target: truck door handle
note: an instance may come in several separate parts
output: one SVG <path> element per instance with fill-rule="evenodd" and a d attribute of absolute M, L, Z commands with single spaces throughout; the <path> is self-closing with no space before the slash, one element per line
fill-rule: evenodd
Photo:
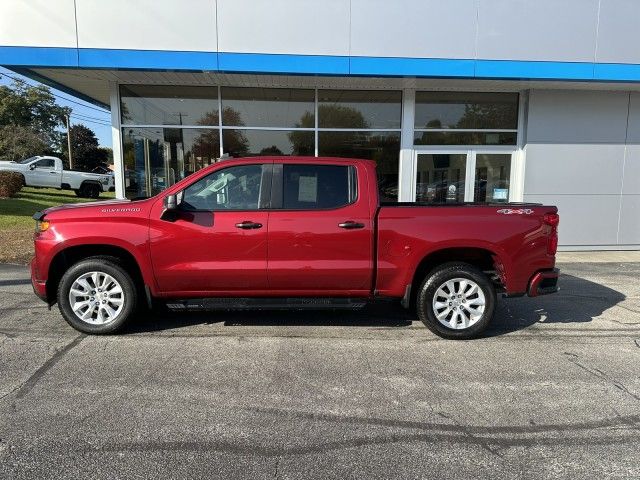
<path fill-rule="evenodd" d="M 360 229 L 365 227 L 364 223 L 360 223 L 352 221 L 348 221 L 341 223 L 338 225 L 340 228 L 349 229 Z"/>
<path fill-rule="evenodd" d="M 257 229 L 262 228 L 263 225 L 261 223 L 257 223 L 252 221 L 245 221 L 235 224 L 236 228 L 245 229 Z"/>
<path fill-rule="evenodd" d="M 56 174 L 57 172 L 55 171 L 51 171 L 48 173 L 52 174 Z"/>

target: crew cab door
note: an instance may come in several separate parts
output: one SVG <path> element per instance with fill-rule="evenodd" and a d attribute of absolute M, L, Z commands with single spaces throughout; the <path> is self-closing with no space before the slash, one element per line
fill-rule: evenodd
<path fill-rule="evenodd" d="M 373 223 L 367 196 L 368 191 L 364 171 L 358 171 L 359 164 L 350 165 L 344 162 L 295 164 L 295 163 L 274 164 L 272 195 L 272 207 L 269 216 L 268 264 L 269 289 L 282 295 L 319 296 L 325 295 L 344 296 L 354 296 L 367 295 L 371 290 L 373 266 Z"/>
<path fill-rule="evenodd" d="M 262 291 L 267 289 L 267 228 L 268 214 L 264 207 L 268 205 L 272 164 L 236 164 L 216 170 L 188 186 L 176 196 L 181 200 L 176 211 L 163 213 L 161 201 L 152 210 L 150 221 L 150 244 L 152 265 L 159 290 L 163 293 L 180 294 L 187 296 L 202 296 L 233 295 L 241 291 L 243 296 L 249 296 L 254 291 Z"/>
<path fill-rule="evenodd" d="M 29 165 L 29 171 L 26 173 L 25 178 L 27 185 L 46 187 L 52 187 L 59 188 L 62 170 L 61 164 L 59 166 L 54 158 L 42 158 Z"/>

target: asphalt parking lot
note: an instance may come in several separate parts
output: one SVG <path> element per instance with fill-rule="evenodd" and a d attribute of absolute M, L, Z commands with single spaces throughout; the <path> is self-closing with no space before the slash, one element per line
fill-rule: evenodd
<path fill-rule="evenodd" d="M 640 478 L 640 263 L 563 263 L 562 292 L 545 298 L 500 300 L 496 320 L 486 338 L 464 342 L 440 340 L 402 310 L 385 304 L 361 312 L 156 314 L 140 319 L 122 336 L 86 337 L 68 327 L 55 308 L 50 311 L 32 295 L 26 267 L 0 266 L 0 478 L 452 478 L 469 477 L 500 478 Z"/>

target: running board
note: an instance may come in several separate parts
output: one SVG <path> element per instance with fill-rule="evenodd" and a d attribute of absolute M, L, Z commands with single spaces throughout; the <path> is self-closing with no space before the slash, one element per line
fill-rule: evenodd
<path fill-rule="evenodd" d="M 166 307 L 173 311 L 204 311 L 227 310 L 307 310 L 334 309 L 357 310 L 363 308 L 367 303 L 366 299 L 342 298 L 338 297 L 334 298 L 328 297 L 321 298 L 311 297 L 273 298 L 244 298 L 221 297 L 217 298 L 189 299 L 166 302 Z"/>

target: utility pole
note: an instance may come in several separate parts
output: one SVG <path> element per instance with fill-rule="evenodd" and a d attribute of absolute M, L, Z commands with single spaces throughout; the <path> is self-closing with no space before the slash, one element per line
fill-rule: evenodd
<path fill-rule="evenodd" d="M 67 135 L 68 149 L 69 165 L 69 169 L 73 169 L 72 154 L 71 140 L 70 131 L 70 116 L 66 114 L 65 119 L 66 117 Z"/>

